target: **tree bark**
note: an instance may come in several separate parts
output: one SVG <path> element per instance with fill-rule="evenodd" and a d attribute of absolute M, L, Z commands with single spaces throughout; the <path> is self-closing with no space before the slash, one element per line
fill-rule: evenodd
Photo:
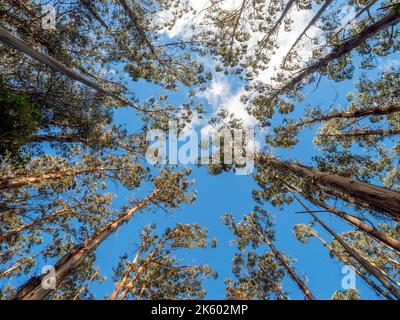
<path fill-rule="evenodd" d="M 352 118 L 358 118 L 366 116 L 375 115 L 386 115 L 398 112 L 400 112 L 400 104 L 396 105 L 386 105 L 373 107 L 365 108 L 350 112 L 348 111 L 339 112 L 335 112 L 330 114 L 323 115 L 309 119 L 305 119 L 294 126 L 300 127 L 318 122 L 327 121 L 334 119 L 341 118 L 349 119 Z"/>
<path fill-rule="evenodd" d="M 313 181 L 314 184 L 324 186 L 337 192 L 334 194 L 349 202 L 348 196 L 356 200 L 358 206 L 385 214 L 394 219 L 400 222 L 400 193 L 387 188 L 374 185 L 347 177 L 340 176 L 340 175 L 323 172 L 315 171 L 308 167 L 301 165 L 282 161 L 275 158 L 265 158 L 273 167 L 282 173 L 285 174 L 291 173 L 298 177 L 308 178 Z M 259 161 L 263 161 L 260 157 L 256 157 Z M 341 194 L 345 195 L 342 198 Z"/>
<path fill-rule="evenodd" d="M 400 21 L 400 14 L 393 10 L 391 10 L 387 15 L 366 28 L 357 35 L 334 48 L 332 52 L 304 69 L 296 76 L 294 77 L 287 83 L 277 90 L 277 92 L 274 96 L 274 98 L 278 97 L 281 94 L 291 91 L 297 84 L 316 71 L 328 65 L 330 62 L 347 54 L 358 47 L 368 39 L 376 34 L 380 31 L 397 23 Z"/>
<path fill-rule="evenodd" d="M 295 193 L 291 190 L 289 186 L 286 186 L 287 188 L 293 195 L 302 207 L 313 217 L 315 221 L 319 224 L 335 238 L 350 256 L 358 262 L 366 271 L 372 275 L 392 294 L 398 299 L 400 299 L 400 290 L 394 287 L 385 277 L 385 276 L 380 269 L 374 266 L 366 259 L 361 256 L 357 251 L 353 249 L 337 234 L 306 206 Z"/>
<path fill-rule="evenodd" d="M 258 228 L 254 224 L 250 219 L 250 221 L 252 224 L 254 229 L 260 236 L 264 243 L 266 243 L 278 261 L 282 264 L 289 274 L 291 278 L 295 281 L 298 286 L 302 291 L 306 297 L 307 297 L 311 300 L 316 300 L 315 296 L 312 293 L 305 283 L 305 282 L 301 280 L 287 260 L 279 250 L 277 250 L 270 240 L 262 234 Z"/>
<path fill-rule="evenodd" d="M 356 273 L 376 292 L 389 300 L 393 300 L 392 296 L 381 288 L 373 281 L 370 279 L 364 274 L 348 259 L 346 257 L 334 252 L 333 248 L 323 239 L 319 237 L 317 233 L 313 230 L 311 233 L 314 237 L 320 241 L 329 251 L 335 257 L 346 265 L 351 266 Z"/>
<path fill-rule="evenodd" d="M 54 266 L 55 270 L 55 275 L 56 287 L 60 285 L 63 280 L 75 269 L 82 263 L 87 256 L 91 253 L 107 238 L 118 229 L 121 225 L 130 220 L 135 213 L 147 205 L 161 190 L 157 188 L 147 197 L 131 208 L 127 210 L 118 217 L 108 223 L 87 239 L 82 243 L 76 246 L 69 252 L 59 259 Z M 17 290 L 17 294 L 14 296 L 14 300 L 40 300 L 45 298 L 52 290 L 42 286 L 42 281 L 46 279 L 46 274 L 38 277 L 34 277 L 29 280 Z"/>
<path fill-rule="evenodd" d="M 56 59 L 43 52 L 39 52 L 39 51 L 29 46 L 29 44 L 15 36 L 6 30 L 0 27 L 0 42 L 19 51 L 24 53 L 34 59 L 41 62 L 46 65 L 52 68 L 74 80 L 79 82 L 95 90 L 100 93 L 110 97 L 116 100 L 125 105 L 130 106 L 139 111 L 146 113 L 149 113 L 138 106 L 130 102 L 125 98 L 107 90 L 102 87 L 95 82 L 83 76 L 74 70 L 68 67 L 64 64 Z"/>
<path fill-rule="evenodd" d="M 67 177 L 75 176 L 83 174 L 92 173 L 104 172 L 112 169 L 100 167 L 98 168 L 91 168 L 67 170 L 62 170 L 51 172 L 39 174 L 31 175 L 24 176 L 16 178 L 10 177 L 0 177 L 0 190 L 4 190 L 20 188 L 26 188 L 42 182 L 44 181 L 65 179 Z"/>
<path fill-rule="evenodd" d="M 381 232 L 377 229 L 365 223 L 361 220 L 355 217 L 337 209 L 326 204 L 325 202 L 316 200 L 308 195 L 300 188 L 288 182 L 286 182 L 287 185 L 301 195 L 301 196 L 317 206 L 323 208 L 364 232 L 368 235 L 381 243 L 398 254 L 400 254 L 400 241 L 385 234 Z"/>

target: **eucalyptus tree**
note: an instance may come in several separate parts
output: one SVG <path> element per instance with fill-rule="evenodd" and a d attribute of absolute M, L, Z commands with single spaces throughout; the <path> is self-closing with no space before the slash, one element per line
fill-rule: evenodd
<path fill-rule="evenodd" d="M 174 209 L 178 207 L 183 203 L 190 203 L 194 200 L 195 196 L 190 189 L 191 182 L 187 178 L 189 171 L 175 172 L 171 172 L 163 171 L 160 176 L 153 179 L 154 189 L 146 197 L 139 201 L 135 201 L 126 206 L 120 213 L 116 213 L 108 219 L 104 219 L 97 229 L 94 228 L 90 235 L 80 243 L 75 244 L 71 243 L 69 248 L 54 265 L 55 270 L 54 275 L 56 286 L 60 285 L 64 280 L 68 276 L 79 266 L 83 263 L 86 258 L 98 248 L 100 244 L 119 228 L 122 225 L 130 220 L 137 212 L 149 207 L 153 204 L 161 207 Z M 51 293 L 51 289 L 46 286 L 42 286 L 42 282 L 47 280 L 46 275 L 42 275 L 33 277 L 17 290 L 17 293 L 14 298 L 17 299 L 42 299 Z"/>
<path fill-rule="evenodd" d="M 286 274 L 295 282 L 306 298 L 311 300 L 315 300 L 314 296 L 303 279 L 296 272 L 289 258 L 277 249 L 273 243 L 274 233 L 272 229 L 273 223 L 271 219 L 271 214 L 257 206 L 254 211 L 237 223 L 231 213 L 228 213 L 220 219 L 225 224 L 235 236 L 238 249 L 244 254 L 237 254 L 233 260 L 233 273 L 238 281 L 227 279 L 227 294 L 229 298 L 242 299 L 269 299 L 274 297 L 280 299 L 284 299 L 288 296 L 281 290 L 281 281 Z M 269 252 L 260 253 L 257 248 L 262 250 L 263 246 L 269 248 Z"/>
<path fill-rule="evenodd" d="M 124 255 L 116 268 L 114 277 L 116 284 L 115 288 L 109 299 L 113 300 L 136 299 L 134 300 L 195 299 L 200 299 L 204 297 L 205 293 L 202 283 L 204 279 L 212 276 L 216 276 L 208 265 L 181 265 L 174 253 L 183 249 L 204 249 L 210 246 L 215 247 L 215 240 L 207 241 L 207 231 L 196 224 L 189 225 L 179 224 L 174 227 L 168 229 L 161 235 L 156 234 L 156 225 L 147 225 L 141 232 L 140 237 L 141 241 L 138 249 L 132 260 L 128 260 L 128 254 Z"/>
<path fill-rule="evenodd" d="M 386 291 L 371 279 L 369 274 L 364 270 L 352 259 L 348 258 L 348 254 L 343 254 L 343 249 L 339 250 L 335 250 L 333 245 L 330 244 L 319 235 L 315 229 L 314 231 L 312 224 L 308 225 L 303 224 L 299 224 L 294 226 L 293 232 L 298 240 L 304 244 L 307 244 L 312 237 L 320 241 L 324 247 L 328 249 L 331 257 L 344 264 L 348 266 L 351 266 L 358 276 L 360 276 L 371 288 L 376 294 L 384 297 L 387 299 L 392 300 L 393 298 L 391 294 Z M 340 246 L 337 248 L 341 248 Z"/>

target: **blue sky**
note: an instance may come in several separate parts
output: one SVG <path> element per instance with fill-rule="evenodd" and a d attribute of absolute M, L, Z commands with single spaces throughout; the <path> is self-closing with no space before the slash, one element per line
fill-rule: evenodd
<path fill-rule="evenodd" d="M 138 233 L 146 224 L 157 223 L 159 232 L 178 223 L 197 223 L 209 230 L 209 237 L 217 239 L 218 245 L 216 249 L 198 250 L 187 250 L 178 252 L 179 260 L 184 264 L 208 264 L 220 275 L 217 280 L 211 279 L 206 281 L 207 299 L 223 299 L 225 295 L 224 280 L 231 275 L 231 261 L 236 250 L 230 243 L 232 239 L 231 234 L 219 220 L 229 210 L 238 220 L 253 209 L 255 204 L 251 196 L 251 191 L 257 187 L 251 176 L 237 176 L 232 173 L 225 173 L 219 176 L 213 176 L 208 173 L 206 168 L 193 167 L 192 178 L 196 179 L 195 188 L 199 196 L 193 205 L 182 207 L 172 215 L 167 215 L 161 210 L 140 214 L 104 242 L 97 252 L 99 265 L 103 274 L 109 278 L 105 284 L 92 286 L 99 299 L 113 291 L 111 271 L 120 256 L 127 252 L 131 255 L 137 247 Z M 318 240 L 312 239 L 308 245 L 301 244 L 292 233 L 294 224 L 311 222 L 309 215 L 295 213 L 305 210 L 295 203 L 281 210 L 267 204 L 263 207 L 276 215 L 276 247 L 289 256 L 297 260 L 295 266 L 298 273 L 305 276 L 312 291 L 317 298 L 329 299 L 336 290 L 341 290 L 341 283 L 344 276 L 341 272 L 343 265 L 330 258 L 328 251 Z M 353 87 L 353 80 L 340 83 L 322 80 L 316 92 L 311 91 L 304 103 L 298 105 L 293 117 L 301 115 L 306 104 L 330 106 L 337 92 L 339 96 L 337 103 L 345 104 L 347 92 Z M 301 134 L 300 143 L 291 150 L 275 150 L 282 158 L 299 160 L 306 164 L 311 164 L 310 158 L 319 152 L 312 144 L 314 130 L 306 129 Z M 158 95 L 163 90 L 147 83 L 139 82 L 132 88 L 139 96 Z M 321 218 L 339 233 L 351 229 L 345 223 L 323 212 Z M 283 284 L 283 289 L 288 292 L 291 299 L 303 299 L 302 294 L 290 277 L 286 277 Z M 128 110 L 116 111 L 116 122 L 125 123 L 132 128 L 138 124 Z M 363 299 L 374 299 L 378 297 L 357 277 L 357 287 Z M 124 190 L 115 190 L 118 195 L 118 202 L 126 200 L 130 197 Z M 331 242 L 331 236 L 317 226 L 316 229 L 325 240 Z M 175 104 L 184 98 L 184 92 L 172 95 Z M 202 102 L 208 102 L 201 97 Z M 207 109 L 213 109 L 209 104 Z"/>

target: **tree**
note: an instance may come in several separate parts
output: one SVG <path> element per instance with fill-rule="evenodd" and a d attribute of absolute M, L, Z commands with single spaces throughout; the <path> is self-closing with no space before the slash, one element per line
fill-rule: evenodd
<path fill-rule="evenodd" d="M 399 289 L 390 282 L 387 278 L 387 274 L 381 269 L 372 263 L 367 259 L 361 255 L 358 251 L 348 244 L 347 244 L 343 238 L 336 233 L 326 224 L 314 213 L 293 193 L 293 195 L 296 199 L 313 218 L 313 219 L 327 231 L 328 231 L 350 257 L 359 263 L 366 271 L 372 275 L 392 294 L 398 299 L 400 299 L 400 293 Z"/>
<path fill-rule="evenodd" d="M 54 266 L 55 270 L 55 278 L 57 286 L 77 267 L 82 263 L 84 259 L 98 247 L 102 242 L 119 228 L 123 224 L 130 220 L 135 213 L 153 203 L 160 205 L 163 204 L 172 208 L 178 207 L 180 203 L 185 202 L 189 203 L 193 200 L 193 196 L 185 194 L 189 185 L 186 179 L 188 172 L 167 174 L 165 171 L 162 175 L 154 180 L 155 188 L 147 197 L 134 204 L 112 220 L 108 222 L 97 230 L 83 242 L 74 247 L 57 261 Z M 18 289 L 14 299 L 43 299 L 50 293 L 51 289 L 47 289 L 42 286 L 42 282 L 47 275 L 43 275 L 39 277 L 33 277 Z"/>
<path fill-rule="evenodd" d="M 186 225 L 180 224 L 168 230 L 161 236 L 155 234 L 156 225 L 149 225 L 144 228 L 141 233 L 141 244 L 132 261 L 126 261 L 127 255 L 123 256 L 115 271 L 116 286 L 114 291 L 110 297 L 111 300 L 122 300 L 131 297 L 137 300 L 144 299 L 158 300 L 171 299 L 199 299 L 204 297 L 205 292 L 202 286 L 202 279 L 211 276 L 212 272 L 209 266 L 204 265 L 196 266 L 183 266 L 178 263 L 177 258 L 173 256 L 174 252 L 180 249 L 207 248 L 207 231 L 196 225 Z M 210 244 L 214 247 L 214 241 Z"/>
<path fill-rule="evenodd" d="M 311 237 L 318 239 L 329 251 L 331 257 L 334 258 L 348 266 L 352 266 L 353 270 L 378 294 L 390 300 L 393 299 L 391 295 L 380 287 L 373 281 L 369 277 L 369 275 L 362 271 L 356 263 L 352 263 L 352 260 L 347 258 L 346 255 L 340 253 L 340 251 L 335 251 L 333 246 L 328 243 L 314 230 L 313 230 L 311 225 L 303 225 L 296 225 L 294 228 L 294 233 L 297 239 L 301 242 L 305 244 L 309 242 Z M 347 293 L 352 293 L 352 289 L 348 289 L 351 291 L 340 292 L 342 291 L 337 291 L 334 296 L 345 297 Z"/>
<path fill-rule="evenodd" d="M 239 282 L 234 284 L 232 289 L 232 282 L 228 280 L 228 295 L 232 297 L 268 298 L 273 294 L 280 298 L 285 296 L 280 289 L 280 281 L 283 275 L 279 269 L 282 268 L 296 283 L 306 297 L 311 300 L 315 300 L 314 296 L 303 280 L 299 277 L 286 256 L 276 249 L 272 242 L 271 222 L 269 213 L 256 206 L 255 211 L 244 217 L 237 225 L 231 213 L 228 213 L 222 217 L 222 222 L 227 225 L 237 238 L 238 249 L 245 252 L 247 247 L 250 243 L 254 249 L 261 245 L 267 245 L 271 251 L 272 255 L 276 261 L 275 268 L 279 266 L 278 270 L 271 272 L 270 268 L 272 268 L 270 259 L 267 269 L 264 269 L 264 263 L 268 262 L 268 255 L 260 256 L 253 252 L 249 252 L 247 261 L 242 255 L 237 255 L 234 260 L 234 274 L 237 273 Z M 248 271 L 250 276 L 245 277 L 241 276 L 241 267 Z M 270 282 L 269 276 L 275 275 L 275 282 Z M 257 265 L 262 270 L 254 269 Z M 270 290 L 265 291 L 266 287 Z"/>

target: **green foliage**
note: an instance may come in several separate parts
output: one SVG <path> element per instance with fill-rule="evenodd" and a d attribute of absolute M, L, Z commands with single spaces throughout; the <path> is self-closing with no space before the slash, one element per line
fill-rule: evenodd
<path fill-rule="evenodd" d="M 4 157 L 8 156 L 14 159 L 18 158 L 21 160 L 20 154 L 21 148 L 29 139 L 31 135 L 39 130 L 39 125 L 41 116 L 39 108 L 36 104 L 32 103 L 29 97 L 25 94 L 11 91 L 4 85 L 4 80 L 0 80 L 0 106 L 2 111 L 2 115 L 0 119 L 0 133 L 1 139 L 0 148 L 0 157 Z"/>

